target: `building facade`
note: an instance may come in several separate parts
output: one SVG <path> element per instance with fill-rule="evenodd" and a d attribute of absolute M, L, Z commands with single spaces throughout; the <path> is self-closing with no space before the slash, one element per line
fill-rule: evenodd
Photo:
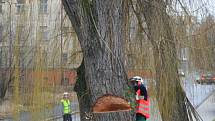
<path fill-rule="evenodd" d="M 80 52 L 80 47 L 75 33 L 70 22 L 70 21 L 66 15 L 60 0 L 0 0 L 0 69 L 4 70 L 11 67 L 20 67 L 20 73 L 24 70 L 40 70 L 51 71 L 53 68 L 56 73 L 56 69 L 60 71 L 76 68 L 78 67 L 82 59 L 81 55 L 76 53 Z M 64 76 L 64 72 L 62 75 Z"/>
<path fill-rule="evenodd" d="M 20 47 L 19 54 L 20 58 L 25 60 L 20 61 L 20 66 L 29 67 L 33 66 L 33 61 L 35 57 L 43 56 L 41 57 L 45 59 L 45 65 L 52 67 L 60 67 L 61 65 L 65 65 L 65 67 L 69 67 L 76 66 L 71 64 L 73 60 L 70 58 L 73 52 L 78 51 L 80 48 L 77 41 L 77 38 L 73 30 L 69 20 L 65 13 L 60 0 L 25 0 L 0 0 L 0 36 L 1 58 L 1 66 L 8 66 L 9 62 L 6 60 L 10 60 L 10 53 L 14 63 L 15 50 L 14 48 L 18 46 Z M 39 51 L 42 51 L 39 55 Z"/>

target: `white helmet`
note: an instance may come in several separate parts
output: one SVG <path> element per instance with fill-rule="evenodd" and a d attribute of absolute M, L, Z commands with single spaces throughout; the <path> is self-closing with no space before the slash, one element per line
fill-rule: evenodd
<path fill-rule="evenodd" d="M 142 83 L 143 83 L 143 78 L 139 76 L 135 76 L 133 77 L 129 80 L 134 81 L 138 81 Z"/>
<path fill-rule="evenodd" d="M 64 92 L 63 95 L 64 96 L 68 96 L 68 92 Z"/>

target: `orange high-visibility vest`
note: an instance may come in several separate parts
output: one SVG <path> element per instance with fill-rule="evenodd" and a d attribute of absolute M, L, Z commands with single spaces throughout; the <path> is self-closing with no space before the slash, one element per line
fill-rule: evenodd
<path fill-rule="evenodd" d="M 146 99 L 148 100 L 144 100 L 144 98 L 138 98 L 140 99 L 136 99 L 137 106 L 136 107 L 136 113 L 142 114 L 144 116 L 148 119 L 150 116 L 150 102 L 148 98 Z M 142 96 L 140 96 L 141 94 L 140 90 L 141 89 L 137 90 L 136 95 L 140 97 Z"/>

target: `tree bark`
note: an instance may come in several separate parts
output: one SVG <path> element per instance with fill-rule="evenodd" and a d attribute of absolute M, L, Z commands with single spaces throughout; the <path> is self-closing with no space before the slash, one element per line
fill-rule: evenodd
<path fill-rule="evenodd" d="M 124 31 L 126 26 L 126 21 L 125 16 L 129 13 L 124 12 L 126 5 L 126 0 L 67 0 L 63 0 L 63 4 L 66 11 L 70 19 L 74 29 L 78 37 L 83 53 L 84 61 L 83 59 L 84 68 L 84 79 L 78 81 L 84 81 L 87 94 L 85 95 L 89 101 L 80 98 L 81 95 L 79 90 L 79 100 L 81 111 L 87 112 L 91 111 L 93 105 L 98 98 L 106 94 L 110 94 L 118 96 L 125 98 L 124 91 L 127 87 L 127 78 L 124 66 L 123 60 L 124 56 L 122 51 L 123 43 L 126 32 Z M 128 112 L 101 113 L 94 114 L 93 121 L 129 121 L 134 120 L 134 113 L 132 111 Z M 85 120 L 84 115 L 81 115 L 81 121 Z M 81 84 L 80 87 L 76 86 L 77 90 L 81 88 Z M 79 77 L 83 75 L 78 75 Z"/>
<path fill-rule="evenodd" d="M 178 74 L 177 56 L 176 53 L 175 41 L 170 23 L 170 18 L 167 13 L 167 8 L 166 10 L 167 3 L 162 0 L 141 0 L 138 4 L 142 6 L 139 6 L 139 7 L 145 20 L 146 24 L 148 28 L 148 37 L 151 42 L 153 46 L 153 50 L 155 63 L 156 76 L 157 98 L 160 113 L 163 121 L 189 121 L 188 114 L 187 115 L 186 101 L 185 103 L 186 96 L 180 84 L 180 80 Z"/>
<path fill-rule="evenodd" d="M 83 118 L 83 121 L 86 117 L 85 111 L 86 112 L 90 112 L 90 103 L 89 90 L 88 90 L 85 78 L 85 69 L 84 62 L 83 60 L 80 66 L 77 70 L 77 76 L 78 76 L 74 89 L 77 93 L 78 98 L 79 102 L 80 114 L 81 118 Z"/>

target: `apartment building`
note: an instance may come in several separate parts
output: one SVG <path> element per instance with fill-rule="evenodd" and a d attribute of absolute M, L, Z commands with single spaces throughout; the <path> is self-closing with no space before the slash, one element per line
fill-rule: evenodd
<path fill-rule="evenodd" d="M 60 0 L 0 0 L 0 66 L 1 70 L 6 69 L 11 66 L 18 66 L 22 69 L 27 69 L 44 68 L 47 70 L 58 70 L 60 71 L 68 69 L 77 68 L 80 63 L 82 58 L 80 54 L 76 54 L 77 51 L 80 51 L 80 47 L 75 33 L 67 16 L 66 15 Z"/>
<path fill-rule="evenodd" d="M 12 53 L 13 58 L 15 54 L 15 47 L 18 46 L 20 47 L 20 51 L 19 55 L 21 59 L 22 58 L 26 57 L 21 65 L 31 67 L 33 58 L 39 55 L 35 55 L 37 50 L 42 50 L 43 56 L 46 56 L 46 63 L 50 66 L 59 67 L 63 64 L 67 67 L 77 66 L 76 62 L 73 62 L 72 58 L 69 58 L 73 52 L 80 49 L 77 41 L 77 37 L 76 37 L 69 20 L 65 13 L 60 0 L 0 0 L 0 38 L 1 56 L 0 65 L 4 67 L 4 66 L 8 66 L 9 62 L 6 60 L 10 60 L 10 54 Z M 30 63 L 30 65 L 24 65 Z"/>

